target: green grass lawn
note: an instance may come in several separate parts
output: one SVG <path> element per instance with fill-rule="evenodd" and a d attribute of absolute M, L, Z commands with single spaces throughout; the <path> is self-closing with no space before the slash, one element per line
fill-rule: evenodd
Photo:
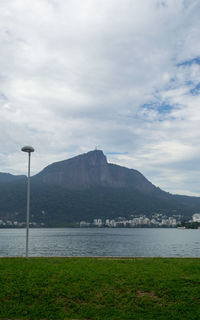
<path fill-rule="evenodd" d="M 0 319 L 107 319 L 133 319 L 185 320 L 200 319 L 200 259 L 156 258 L 126 259 L 92 258 L 0 258 Z"/>

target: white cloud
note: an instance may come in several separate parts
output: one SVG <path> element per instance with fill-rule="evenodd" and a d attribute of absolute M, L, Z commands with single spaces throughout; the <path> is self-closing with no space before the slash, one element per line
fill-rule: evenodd
<path fill-rule="evenodd" d="M 26 165 L 26 160 L 20 152 L 20 147 L 24 144 L 31 144 L 37 149 L 33 157 L 32 168 L 35 173 L 51 162 L 67 158 L 92 149 L 97 145 L 106 151 L 116 151 L 129 154 L 111 154 L 107 156 L 110 161 L 138 169 L 148 177 L 152 182 L 169 191 L 198 194 L 200 187 L 197 170 L 194 172 L 188 163 L 198 163 L 200 155 L 199 148 L 200 135 L 199 130 L 200 111 L 199 104 L 199 95 L 192 95 L 191 91 L 200 81 L 200 65 L 196 63 L 187 64 L 181 63 L 199 57 L 200 53 L 199 33 L 200 27 L 199 17 L 200 9 L 198 1 L 170 0 L 108 0 L 67 0 L 35 0 L 9 0 L 0 2 L 0 124 L 1 128 L 0 149 L 0 170 L 22 174 Z"/>

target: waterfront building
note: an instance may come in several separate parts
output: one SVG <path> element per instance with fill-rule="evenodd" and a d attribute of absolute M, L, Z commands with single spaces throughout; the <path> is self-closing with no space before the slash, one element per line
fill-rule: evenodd
<path fill-rule="evenodd" d="M 195 213 L 192 217 L 193 222 L 200 222 L 200 213 Z"/>
<path fill-rule="evenodd" d="M 80 227 L 89 227 L 90 225 L 90 223 L 85 221 L 80 221 Z"/>
<path fill-rule="evenodd" d="M 94 225 L 100 227 L 103 225 L 102 220 L 103 219 L 94 219 L 93 222 Z"/>

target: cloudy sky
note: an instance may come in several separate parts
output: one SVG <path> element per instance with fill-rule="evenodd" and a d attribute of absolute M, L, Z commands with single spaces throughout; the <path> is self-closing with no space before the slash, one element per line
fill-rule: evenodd
<path fill-rule="evenodd" d="M 108 161 L 139 170 L 154 184 L 169 192 L 192 195 L 200 195 L 200 8 L 200 0 L 29 0 L 0 0 L 0 171 L 16 174 L 26 174 L 27 158 L 20 150 L 23 145 L 32 145 L 36 150 L 32 157 L 32 174 L 39 172 L 43 167 L 53 162 L 69 158 L 93 149 L 97 146 L 107 155 Z"/>

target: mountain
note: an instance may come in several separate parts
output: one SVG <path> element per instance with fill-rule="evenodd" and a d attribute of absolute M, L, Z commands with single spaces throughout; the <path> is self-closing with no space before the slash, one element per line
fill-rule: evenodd
<path fill-rule="evenodd" d="M 4 173 L 0 172 L 0 183 L 3 182 L 11 182 L 21 179 L 19 180 L 24 179 L 25 179 L 25 176 L 23 175 L 13 175 L 8 173 Z"/>
<path fill-rule="evenodd" d="M 200 198 L 196 197 L 173 195 L 160 189 L 147 180 L 139 171 L 114 164 L 108 163 L 106 158 L 101 150 L 94 150 L 67 160 L 56 162 L 48 166 L 31 178 L 31 217 L 32 221 L 41 222 L 48 226 L 64 226 L 82 220 L 87 220 L 91 221 L 95 218 L 115 218 L 120 216 L 127 217 L 138 214 L 145 214 L 148 216 L 155 212 L 160 213 L 165 213 L 166 215 L 179 214 L 186 216 L 190 216 L 194 213 L 199 211 L 200 205 Z M 0 178 L 0 219 L 4 220 L 6 219 L 24 221 L 26 210 L 26 181 L 25 177 L 9 179 L 10 176 L 2 176 L 2 181 Z"/>
<path fill-rule="evenodd" d="M 54 163 L 48 166 L 33 178 L 35 180 L 50 185 L 58 185 L 73 190 L 82 190 L 95 187 L 120 188 L 134 188 L 142 192 L 147 193 L 152 192 L 158 189 L 144 177 L 141 173 L 136 170 L 108 163 L 106 157 L 101 150 L 96 150 L 74 157 L 70 159 Z"/>

